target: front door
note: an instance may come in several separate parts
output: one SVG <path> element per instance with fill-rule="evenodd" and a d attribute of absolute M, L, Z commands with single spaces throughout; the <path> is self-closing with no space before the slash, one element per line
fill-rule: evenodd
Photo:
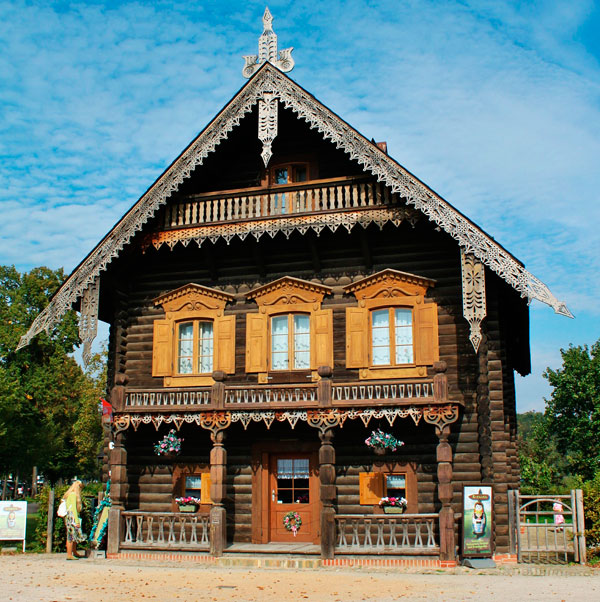
<path fill-rule="evenodd" d="M 318 478 L 316 474 L 317 456 L 313 453 L 288 453 L 284 454 L 271 454 L 269 470 L 270 542 L 311 542 L 318 543 L 319 531 L 319 523 Z M 285 524 L 285 517 L 290 513 L 295 513 L 300 517 L 301 523 L 295 534 L 291 528 L 296 519 L 291 519 L 288 530 Z"/>

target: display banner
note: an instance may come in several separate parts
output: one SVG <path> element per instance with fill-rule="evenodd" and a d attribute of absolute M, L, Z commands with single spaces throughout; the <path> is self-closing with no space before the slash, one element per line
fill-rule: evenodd
<path fill-rule="evenodd" d="M 27 501 L 0 501 L 0 541 L 5 540 L 23 540 L 23 550 L 25 547 L 27 507 Z"/>
<path fill-rule="evenodd" d="M 463 540 L 462 551 L 464 557 L 491 557 L 493 552 L 492 548 L 493 500 L 491 486 L 464 486 L 463 491 Z"/>

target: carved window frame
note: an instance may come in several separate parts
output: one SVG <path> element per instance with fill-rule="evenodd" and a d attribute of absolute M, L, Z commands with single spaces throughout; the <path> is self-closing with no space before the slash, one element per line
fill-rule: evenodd
<path fill-rule="evenodd" d="M 258 373 L 258 383 L 267 383 L 272 375 L 290 374 L 292 381 L 295 375 L 303 381 L 308 371 L 312 380 L 318 380 L 317 368 L 321 365 L 333 366 L 333 317 L 331 309 L 321 309 L 324 296 L 332 293 L 332 289 L 316 283 L 287 276 L 255 289 L 246 295 L 249 300 L 254 300 L 258 306 L 258 313 L 247 313 L 246 350 L 246 373 Z M 308 315 L 310 320 L 310 370 L 301 369 L 274 370 L 271 365 L 271 318 L 280 315 L 290 315 L 301 314 Z"/>
<path fill-rule="evenodd" d="M 346 308 L 346 368 L 359 368 L 359 379 L 415 378 L 427 376 L 427 368 L 439 359 L 439 344 L 437 304 L 426 297 L 427 290 L 436 284 L 433 280 L 391 269 L 387 269 L 355 282 L 345 287 L 345 292 L 353 294 L 357 300 L 357 306 Z M 413 362 L 409 364 L 374 365 L 372 343 L 372 315 L 375 310 L 402 308 L 410 309 L 412 313 L 413 343 Z M 390 328 L 390 337 L 394 337 L 394 333 Z"/>
<path fill-rule="evenodd" d="M 194 323 L 194 346 L 197 345 L 197 327 L 200 322 L 211 322 L 213 326 L 213 371 L 221 370 L 229 374 L 235 373 L 235 315 L 225 315 L 225 306 L 234 300 L 233 296 L 217 290 L 191 283 L 162 295 L 155 300 L 154 304 L 163 308 L 165 315 L 163 319 L 157 318 L 154 322 L 152 376 L 163 377 L 163 385 L 167 387 L 211 385 L 214 381 L 211 373 L 180 374 L 177 367 L 178 353 L 178 328 L 183 323 L 190 322 Z"/>

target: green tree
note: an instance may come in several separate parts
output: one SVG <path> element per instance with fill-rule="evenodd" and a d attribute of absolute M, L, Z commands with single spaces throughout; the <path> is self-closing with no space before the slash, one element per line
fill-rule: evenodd
<path fill-rule="evenodd" d="M 593 479 L 600 466 L 600 339 L 589 349 L 587 345 L 581 346 L 570 346 L 567 350 L 561 349 L 562 367 L 557 370 L 547 369 L 544 376 L 553 388 L 551 399 L 546 401 L 545 414 L 548 432 L 554 436 L 558 452 L 564 456 L 569 472 L 582 476 L 585 480 Z"/>
<path fill-rule="evenodd" d="M 79 342 L 76 313 L 70 310 L 48 333 L 42 332 L 24 349 L 16 351 L 18 341 L 64 280 L 63 271 L 40 267 L 21 275 L 13 266 L 0 266 L 0 435 L 0 472 L 29 475 L 34 464 L 52 480 L 62 477 L 68 478 L 91 468 L 84 456 L 94 447 L 82 434 L 99 439 L 99 425 L 93 426 L 94 421 L 99 423 L 97 405 L 91 408 L 92 395 L 96 394 L 98 383 L 91 375 L 85 373 L 70 354 Z"/>

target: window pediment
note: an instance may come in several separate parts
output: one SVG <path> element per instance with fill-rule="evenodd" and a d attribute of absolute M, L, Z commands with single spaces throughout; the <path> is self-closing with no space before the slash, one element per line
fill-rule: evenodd
<path fill-rule="evenodd" d="M 358 301 L 377 299 L 386 299 L 413 296 L 424 296 L 428 288 L 435 286 L 434 280 L 408 273 L 392 269 L 385 269 L 344 287 L 345 292 L 354 294 Z"/>
<path fill-rule="evenodd" d="M 246 295 L 248 299 L 253 299 L 260 308 L 268 308 L 281 305 L 321 304 L 324 296 L 332 293 L 332 289 L 328 287 L 312 282 L 286 276 L 267 284 L 253 290 Z"/>
<path fill-rule="evenodd" d="M 233 295 L 214 289 L 192 283 L 190 283 L 184 286 L 166 293 L 154 299 L 154 306 L 162 306 L 165 312 L 200 311 L 208 310 L 215 311 L 222 311 L 228 302 L 232 302 L 234 299 Z"/>

